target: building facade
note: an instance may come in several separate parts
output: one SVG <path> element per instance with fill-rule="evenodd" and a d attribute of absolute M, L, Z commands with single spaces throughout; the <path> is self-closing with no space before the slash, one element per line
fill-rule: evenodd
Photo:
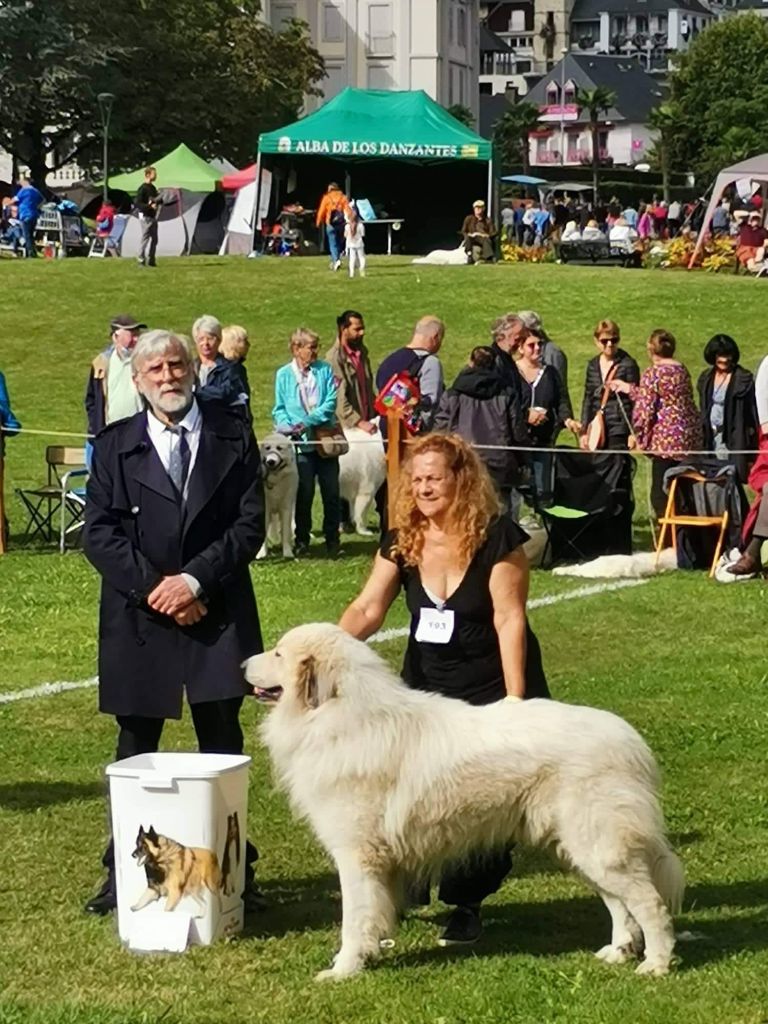
<path fill-rule="evenodd" d="M 567 168 L 592 164 L 592 142 L 588 112 L 576 103 L 578 92 L 602 87 L 613 93 L 616 98 L 613 107 L 601 113 L 598 134 L 600 160 L 613 165 L 630 166 L 647 161 L 654 136 L 647 126 L 649 113 L 663 101 L 663 92 L 657 79 L 646 72 L 637 60 L 613 56 L 569 53 L 530 90 L 527 100 L 538 105 L 540 110 L 539 127 L 529 136 L 529 153 L 531 166 Z"/>
<path fill-rule="evenodd" d="M 468 107 L 476 118 L 478 109 L 479 37 L 479 0 L 264 0 L 262 16 L 277 30 L 289 19 L 298 18 L 308 23 L 313 44 L 325 61 L 327 77 L 320 85 L 324 97 L 307 99 L 306 112 L 310 112 L 348 86 L 373 89 L 396 90 L 422 89 L 437 102 L 446 107 L 458 104 Z"/>

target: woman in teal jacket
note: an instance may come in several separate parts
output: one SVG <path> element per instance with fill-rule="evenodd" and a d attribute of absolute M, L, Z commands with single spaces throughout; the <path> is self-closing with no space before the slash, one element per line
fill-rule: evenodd
<path fill-rule="evenodd" d="M 336 425 L 337 386 L 331 366 L 318 358 L 319 336 L 306 328 L 299 328 L 292 335 L 290 345 L 292 360 L 277 371 L 275 383 L 275 404 L 272 415 L 276 430 L 299 442 L 312 442 L 314 427 Z M 339 526 L 340 514 L 339 491 L 339 459 L 320 456 L 315 445 L 300 443 L 297 449 L 297 460 L 299 480 L 295 514 L 295 555 L 308 553 L 312 521 L 312 509 L 316 479 L 319 484 L 323 508 L 323 532 L 327 551 L 333 558 L 339 554 Z"/>

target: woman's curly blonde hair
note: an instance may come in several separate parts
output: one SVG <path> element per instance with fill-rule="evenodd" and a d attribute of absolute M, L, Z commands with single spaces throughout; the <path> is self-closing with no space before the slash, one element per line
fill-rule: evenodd
<path fill-rule="evenodd" d="M 397 488 L 394 521 L 391 525 L 397 529 L 397 540 L 392 550 L 408 565 L 417 565 L 420 561 L 428 519 L 418 510 L 412 491 L 413 460 L 416 456 L 434 452 L 443 455 L 450 470 L 456 477 L 455 499 L 451 516 L 452 531 L 459 536 L 461 557 L 468 563 L 485 540 L 490 522 L 502 512 L 494 486 L 486 468 L 472 448 L 459 435 L 434 433 L 420 438 L 408 447 Z"/>

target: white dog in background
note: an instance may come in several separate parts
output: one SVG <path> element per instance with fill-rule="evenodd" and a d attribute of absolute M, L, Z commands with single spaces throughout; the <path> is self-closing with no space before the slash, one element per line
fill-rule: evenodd
<path fill-rule="evenodd" d="M 637 973 L 659 975 L 669 971 L 675 943 L 671 915 L 679 909 L 685 885 L 681 864 L 667 842 L 657 794 L 657 769 L 649 748 L 631 725 L 606 711 L 542 700 L 474 707 L 460 701 L 409 689 L 370 648 L 333 625 L 303 625 L 288 632 L 273 650 L 247 660 L 246 675 L 260 700 L 277 704 L 261 728 L 279 780 L 297 812 L 308 819 L 339 870 L 343 909 L 341 947 L 332 968 L 317 977 L 339 979 L 359 972 L 395 929 L 407 881 L 478 849 L 502 846 L 518 841 L 551 848 L 594 886 L 608 909 L 613 923 L 612 940 L 596 954 L 607 963 L 619 963 L 646 952 Z"/>
<path fill-rule="evenodd" d="M 425 256 L 412 259 L 412 264 L 423 265 L 467 265 L 468 261 L 468 256 L 463 242 L 454 250 L 446 250 L 440 249 L 432 251 Z"/>
<path fill-rule="evenodd" d="M 256 557 L 261 560 L 267 556 L 269 545 L 282 547 L 282 553 L 285 558 L 293 558 L 292 540 L 295 508 L 298 488 L 298 471 L 294 445 L 290 439 L 278 433 L 273 433 L 266 436 L 259 446 L 264 478 L 266 531 L 265 541 Z"/>
<path fill-rule="evenodd" d="M 597 579 L 641 578 L 677 569 L 677 558 L 674 548 L 663 549 L 658 558 L 655 552 L 639 552 L 629 555 L 604 555 L 583 563 L 574 565 L 557 566 L 552 570 L 553 575 Z"/>
<path fill-rule="evenodd" d="M 349 443 L 349 452 L 339 457 L 339 479 L 340 495 L 349 502 L 351 516 L 357 535 L 369 536 L 372 532 L 368 527 L 368 517 L 373 507 L 376 493 L 386 477 L 386 464 L 382 436 L 378 430 L 372 435 L 359 428 L 345 428 L 345 434 Z"/>

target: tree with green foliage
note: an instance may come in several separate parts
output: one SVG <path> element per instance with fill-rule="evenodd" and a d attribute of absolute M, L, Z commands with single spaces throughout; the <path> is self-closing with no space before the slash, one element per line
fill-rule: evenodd
<path fill-rule="evenodd" d="M 449 114 L 468 128 L 473 128 L 475 121 L 474 116 L 469 108 L 462 104 L 454 104 L 445 108 Z"/>
<path fill-rule="evenodd" d="M 588 117 L 588 126 L 591 137 L 593 192 L 593 201 L 596 206 L 599 199 L 599 182 L 600 160 L 599 131 L 601 115 L 607 114 L 610 109 L 615 106 L 617 99 L 615 92 L 603 86 L 599 86 L 592 89 L 583 90 L 577 89 L 575 101 L 582 112 L 586 110 Z"/>
<path fill-rule="evenodd" d="M 670 184 L 671 156 L 680 115 L 675 105 L 670 103 L 664 103 L 650 112 L 647 124 L 657 134 L 649 154 L 651 161 L 661 169 L 663 196 L 665 202 L 669 203 L 671 198 Z"/>
<path fill-rule="evenodd" d="M 710 26 L 693 40 L 687 52 L 677 57 L 670 79 L 670 101 L 673 105 L 675 124 L 670 133 L 670 164 L 673 169 L 683 171 L 691 170 L 701 179 L 709 181 L 722 167 L 768 150 L 768 20 L 754 13 L 744 13 L 720 21 Z"/>
<path fill-rule="evenodd" d="M 493 144 L 500 156 L 502 169 L 509 169 L 521 164 L 524 175 L 530 174 L 529 135 L 538 127 L 540 112 L 538 106 L 527 101 L 521 101 L 511 106 L 493 125 Z"/>
<path fill-rule="evenodd" d="M 325 75 L 323 60 L 310 43 L 305 24 L 291 21 L 279 34 L 262 22 L 260 0 L 109 0 L 2 0 L 0 11 L 0 145 L 30 167 L 34 180 L 44 182 L 49 155 L 54 169 L 76 159 L 84 167 L 98 167 L 101 133 L 97 94 L 106 91 L 115 95 L 110 131 L 111 171 L 133 167 L 159 156 L 183 142 L 206 157 L 225 156 L 237 163 L 246 163 L 254 157 L 259 134 L 298 117 L 305 94 L 317 94 L 317 84 Z"/>

